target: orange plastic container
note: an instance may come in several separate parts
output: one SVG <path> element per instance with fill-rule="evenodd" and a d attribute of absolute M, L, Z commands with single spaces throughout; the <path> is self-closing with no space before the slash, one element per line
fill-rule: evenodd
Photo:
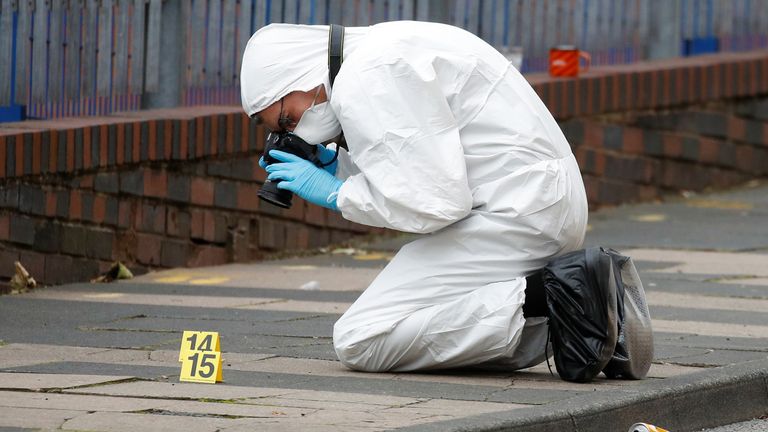
<path fill-rule="evenodd" d="M 556 77 L 573 77 L 578 76 L 580 69 L 584 71 L 588 70 L 590 64 L 591 58 L 587 52 L 578 50 L 575 46 L 561 45 L 550 49 L 549 56 L 549 71 L 551 76 Z M 585 65 L 582 69 L 580 63 L 580 59 L 585 59 Z"/>

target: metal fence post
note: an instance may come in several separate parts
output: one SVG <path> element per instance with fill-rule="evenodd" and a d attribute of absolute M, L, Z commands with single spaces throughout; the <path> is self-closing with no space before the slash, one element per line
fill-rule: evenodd
<path fill-rule="evenodd" d="M 682 46 L 681 11 L 682 0 L 666 0 L 664 1 L 654 2 L 652 7 L 647 8 L 649 15 L 648 20 L 649 28 L 648 41 L 646 47 L 646 58 L 651 59 L 668 58 L 682 55 Z"/>
<path fill-rule="evenodd" d="M 148 57 L 145 66 L 148 78 L 152 67 L 158 68 L 159 74 L 156 89 L 150 90 L 154 86 L 149 86 L 145 81 L 145 89 L 142 94 L 141 103 L 142 109 L 165 108 L 180 106 L 182 100 L 184 69 L 186 64 L 185 49 L 185 25 L 183 21 L 182 2 L 187 0 L 162 0 L 160 19 L 159 57 L 157 56 L 158 64 L 152 65 L 152 59 Z M 148 38 L 148 44 L 152 43 L 152 38 Z M 147 46 L 146 50 L 150 51 L 153 47 Z"/>

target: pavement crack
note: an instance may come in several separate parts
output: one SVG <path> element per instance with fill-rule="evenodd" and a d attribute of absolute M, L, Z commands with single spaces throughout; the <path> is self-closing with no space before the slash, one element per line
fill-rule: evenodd
<path fill-rule="evenodd" d="M 241 415 L 220 414 L 208 413 L 196 413 L 158 409 L 146 409 L 144 410 L 129 411 L 129 413 L 136 414 L 166 415 L 190 417 L 207 418 L 233 419 L 256 418 L 273 418 L 273 416 L 263 416 Z"/>
<path fill-rule="evenodd" d="M 181 333 L 177 330 L 165 329 L 138 329 L 124 328 L 102 327 L 78 326 L 77 329 L 81 331 L 86 331 L 90 332 L 97 331 L 124 332 L 149 333 L 170 333 L 174 334 Z"/>

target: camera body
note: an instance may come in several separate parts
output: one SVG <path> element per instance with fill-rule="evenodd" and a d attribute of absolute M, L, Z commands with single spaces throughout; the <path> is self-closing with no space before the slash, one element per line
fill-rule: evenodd
<path fill-rule="evenodd" d="M 318 159 L 318 151 L 317 146 L 309 144 L 295 134 L 288 132 L 282 133 L 271 133 L 267 136 L 263 158 L 267 165 L 280 162 L 268 154 L 272 150 L 278 150 L 295 155 L 311 162 L 317 166 L 322 166 L 322 162 Z M 272 204 L 286 209 L 291 207 L 293 194 L 292 192 L 277 187 L 280 180 L 272 181 L 268 179 L 258 193 L 259 198 Z"/>

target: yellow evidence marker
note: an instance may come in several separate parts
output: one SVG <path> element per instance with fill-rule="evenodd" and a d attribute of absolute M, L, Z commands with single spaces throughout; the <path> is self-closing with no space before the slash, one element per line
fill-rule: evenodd
<path fill-rule="evenodd" d="M 222 362 L 220 348 L 220 340 L 218 332 L 206 332 L 184 331 L 179 354 L 179 360 L 182 364 L 181 368 L 180 381 L 207 383 L 214 383 L 222 381 Z"/>

